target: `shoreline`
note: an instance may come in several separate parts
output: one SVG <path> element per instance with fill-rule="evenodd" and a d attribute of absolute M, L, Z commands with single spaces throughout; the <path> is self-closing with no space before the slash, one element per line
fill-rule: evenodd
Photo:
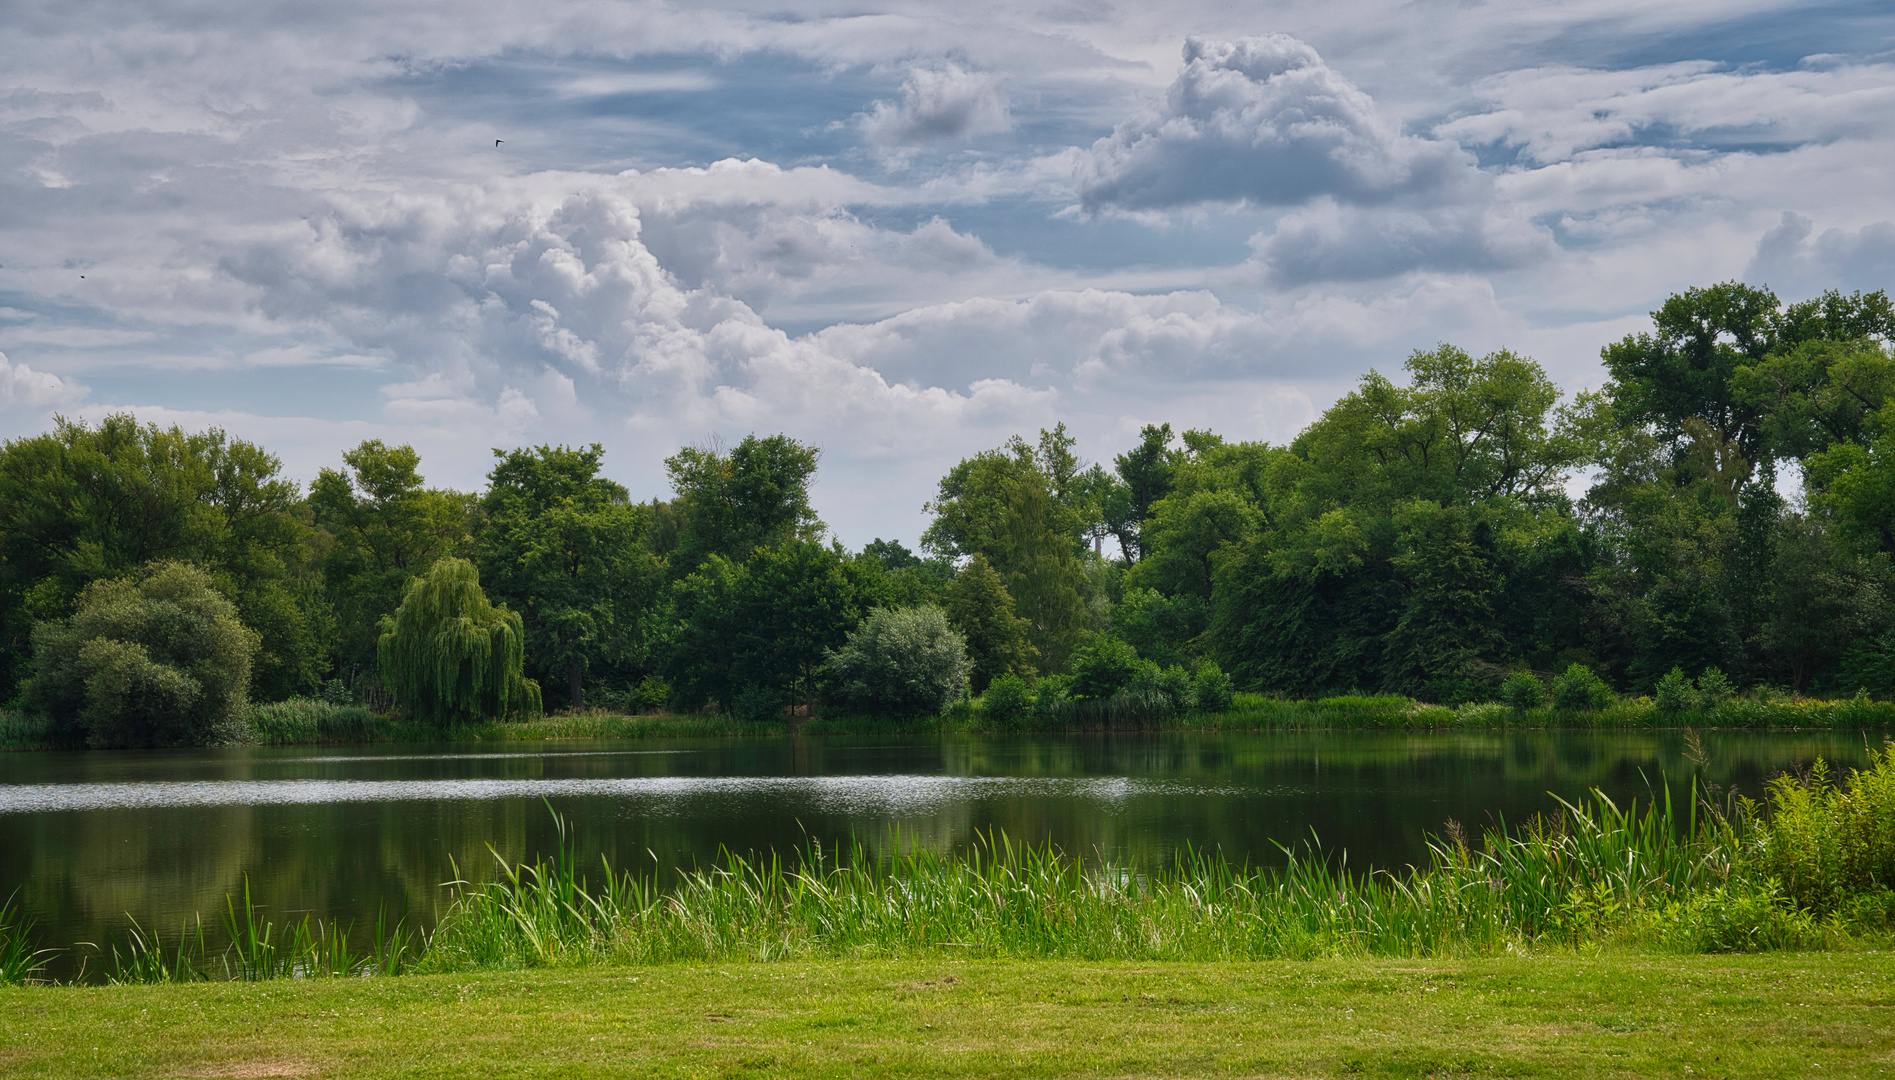
<path fill-rule="evenodd" d="M 1650 730 L 1895 731 L 1895 702 L 1848 699 L 1729 700 L 1713 706 L 1664 713 L 1646 699 L 1622 700 L 1597 711 L 1573 711 L 1542 707 L 1524 711 L 1490 703 L 1449 708 L 1396 697 L 1357 697 L 1288 701 L 1241 693 L 1232 709 L 1217 713 L 1189 712 L 1120 723 L 1031 722 L 1006 725 L 985 724 L 978 706 L 957 708 L 939 716 L 905 719 L 839 714 L 771 721 L 738 721 L 722 715 L 628 714 L 599 710 L 555 713 L 532 719 L 442 729 L 410 723 L 360 707 L 308 702 L 273 703 L 252 708 L 254 739 L 240 745 L 368 745 L 396 743 L 505 742 L 606 739 L 985 734 L 992 735 L 1147 733 L 1263 733 L 1275 731 L 1361 731 Z M 16 714 L 0 714 L 0 753 L 67 749 L 36 738 L 32 722 Z"/>

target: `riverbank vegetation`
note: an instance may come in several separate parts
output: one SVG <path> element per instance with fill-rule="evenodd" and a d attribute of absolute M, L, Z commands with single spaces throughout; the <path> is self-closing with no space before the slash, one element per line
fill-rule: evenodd
<path fill-rule="evenodd" d="M 1167 866 L 1104 866 L 995 833 L 954 854 L 896 841 L 874 852 L 857 845 L 722 859 L 669 880 L 579 862 L 572 848 L 452 884 L 454 901 L 430 932 L 386 919 L 371 932 L 302 920 L 276 923 L 245 896 L 230 901 L 215 946 L 197 922 L 178 929 L 133 926 L 85 955 L 94 976 L 118 982 L 265 979 L 528 968 L 931 957 L 1160 962 L 1561 954 L 1603 949 L 1687 953 L 1889 948 L 1895 935 L 1895 744 L 1840 781 L 1822 767 L 1772 781 L 1761 803 L 1702 787 L 1622 807 L 1597 794 L 1534 820 L 1467 833 L 1456 824 L 1432 840 L 1423 866 L 1361 873 L 1315 843 L 1287 849 L 1279 866 L 1239 866 L 1211 853 L 1189 853 Z M 0 958 L 11 981 L 31 981 L 48 957 L 27 923 L 11 910 L 0 922 Z"/>
<path fill-rule="evenodd" d="M 1409 356 L 1399 380 L 1375 371 L 1283 446 L 1152 424 L 1109 465 L 1084 463 L 1063 424 L 954 463 L 933 491 L 919 553 L 880 538 L 852 552 L 830 537 L 809 501 L 820 451 L 783 434 L 682 450 L 666 460 L 671 493 L 642 502 L 605 474 L 601 447 L 497 449 L 484 493 L 428 488 L 413 448 L 365 441 L 303 490 L 263 448 L 223 434 L 143 426 L 123 414 L 0 445 L 0 700 L 61 745 L 159 745 L 238 739 L 238 698 L 195 667 L 193 607 L 153 591 L 183 572 L 218 594 L 241 633 L 218 638 L 253 710 L 253 736 L 477 729 L 563 707 L 575 731 L 586 711 L 687 716 L 677 726 L 954 723 L 988 729 L 1333 723 L 1619 723 L 1866 724 L 1895 693 L 1895 357 L 1895 312 L 1882 292 L 1783 303 L 1767 291 L 1727 282 L 1669 297 L 1649 330 L 1604 347 L 1605 386 L 1567 400 L 1536 363 L 1503 350 L 1476 358 L 1448 344 Z M 143 614 L 100 631 L 93 608 L 137 595 Z M 176 722 L 147 723 L 145 699 L 163 700 Z"/>

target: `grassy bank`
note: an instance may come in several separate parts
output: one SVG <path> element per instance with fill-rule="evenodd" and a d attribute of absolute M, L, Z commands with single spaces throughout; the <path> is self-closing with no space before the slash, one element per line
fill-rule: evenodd
<path fill-rule="evenodd" d="M 1256 694 L 1236 694 L 1231 709 L 1215 712 L 1117 714 L 1109 707 L 1070 709 L 997 724 L 984 715 L 978 699 L 938 716 L 898 719 L 829 712 L 804 722 L 747 722 L 720 715 L 630 715 L 594 710 L 448 729 L 418 724 L 362 707 L 303 700 L 253 706 L 248 719 L 254 741 L 268 745 L 678 737 L 770 736 L 797 731 L 807 735 L 910 734 L 1114 730 L 1174 731 L 1367 730 L 1495 730 L 1513 728 L 1635 729 L 1682 728 L 1866 730 L 1895 728 L 1895 701 L 1736 697 L 1708 706 L 1665 712 L 1646 698 L 1622 699 L 1598 710 L 1516 709 L 1494 703 L 1449 708 L 1398 696 L 1352 696 L 1315 700 L 1287 700 Z M 42 721 L 0 710 L 0 750 L 52 749 Z"/>
<path fill-rule="evenodd" d="M 1656 958 L 1608 955 L 1533 959 L 1179 964 L 964 962 L 945 956 L 917 960 L 699 966 L 201 986 L 0 990 L 0 1071 L 17 1078 L 508 1076 L 512 1077 L 986 1077 L 1289 1076 L 1308 1077 L 1589 1076 L 1870 1077 L 1888 1074 L 1895 964 L 1887 954 L 1805 954 L 1767 957 Z"/>

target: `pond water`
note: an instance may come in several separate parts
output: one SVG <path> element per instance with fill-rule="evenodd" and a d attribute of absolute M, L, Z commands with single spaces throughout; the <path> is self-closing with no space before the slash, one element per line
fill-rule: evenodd
<path fill-rule="evenodd" d="M 797 738 L 0 754 L 0 899 L 16 891 L 44 943 L 101 942 L 132 918 L 171 929 L 194 914 L 220 923 L 226 897 L 245 888 L 272 917 L 315 915 L 372 926 L 379 908 L 429 924 L 444 906 L 451 877 L 491 877 L 495 853 L 513 861 L 556 850 L 559 840 L 547 803 L 566 819 L 586 862 L 661 874 L 711 862 L 723 848 L 745 853 L 856 839 L 873 850 L 896 841 L 957 850 L 991 829 L 1098 861 L 1157 863 L 1189 847 L 1253 863 L 1281 862 L 1277 846 L 1316 838 L 1354 866 L 1394 867 L 1425 859 L 1425 837 L 1453 819 L 1474 832 L 1499 819 L 1517 821 L 1598 787 L 1616 799 L 1648 798 L 1654 785 L 1691 776 L 1757 795 L 1768 777 L 1822 758 L 1838 766 L 1862 765 L 1879 734 L 1704 732 L 1695 751 L 1683 731 L 1450 733 L 1308 732 L 1304 733 Z"/>

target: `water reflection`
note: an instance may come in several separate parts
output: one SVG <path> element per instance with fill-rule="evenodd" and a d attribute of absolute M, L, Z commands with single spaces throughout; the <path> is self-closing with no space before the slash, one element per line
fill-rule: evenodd
<path fill-rule="evenodd" d="M 583 859 L 667 875 L 731 850 L 750 852 L 856 839 L 874 850 L 898 841 L 955 850 L 989 829 L 1056 845 L 1092 860 L 1163 862 L 1188 846 L 1255 863 L 1280 860 L 1277 845 L 1318 837 L 1354 865 L 1398 866 L 1425 858 L 1424 838 L 1451 818 L 1472 827 L 1519 819 L 1597 786 L 1616 799 L 1648 798 L 1655 785 L 1692 776 L 1755 794 L 1770 775 L 1823 758 L 1843 766 L 1863 763 L 1869 746 L 1859 734 L 1706 732 L 1704 766 L 1687 761 L 1684 733 L 1503 732 L 1470 734 L 1324 732 L 1232 735 L 779 739 L 560 744 L 533 747 L 243 748 L 169 752 L 0 755 L 0 896 L 17 888 L 48 942 L 99 941 L 131 916 L 167 927 L 199 912 L 212 919 L 249 878 L 254 897 L 277 910 L 372 922 L 379 907 L 432 921 L 446 899 L 442 881 L 490 875 L 494 854 L 514 860 L 553 850 L 558 841 L 542 799 L 571 821 Z"/>

